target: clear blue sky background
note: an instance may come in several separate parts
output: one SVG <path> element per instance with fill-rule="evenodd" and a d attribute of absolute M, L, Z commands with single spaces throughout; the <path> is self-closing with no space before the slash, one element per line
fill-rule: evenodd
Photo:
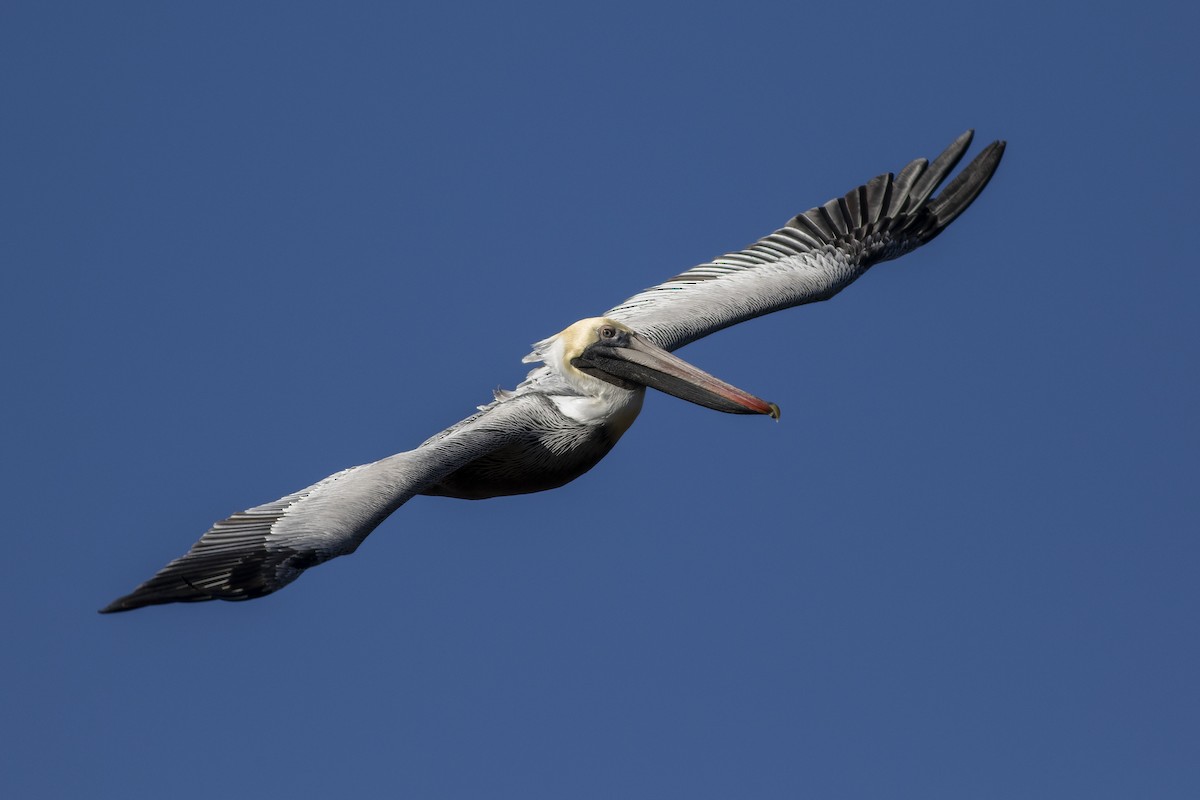
<path fill-rule="evenodd" d="M 402 4 L 7 2 L 0 14 L 0 331 L 4 369 L 4 559 L 0 793 L 7 797 L 838 798 L 1192 798 L 1200 796 L 1197 294 L 1197 14 L 1158 3 Z M 658 394 L 613 454 L 588 476 L 559 491 L 476 503 L 419 497 L 389 520 L 358 550 L 260 602 L 164 607 L 104 618 L 95 611 L 183 552 L 212 521 L 340 470 L 411 447 L 522 378 L 528 344 L 696 263 L 754 240 L 797 213 L 918 156 L 933 156 L 967 126 L 1010 144 L 996 179 L 973 207 L 928 249 L 878 268 L 833 301 L 741 325 L 683 350 L 692 362 L 782 405 L 783 422 L 721 415 Z"/>

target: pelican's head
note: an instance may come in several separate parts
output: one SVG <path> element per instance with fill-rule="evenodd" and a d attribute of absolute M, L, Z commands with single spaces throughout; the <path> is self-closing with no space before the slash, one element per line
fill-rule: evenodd
<path fill-rule="evenodd" d="M 612 319 L 600 317 L 581 320 L 540 345 L 539 357 L 582 390 L 590 394 L 597 394 L 612 386 L 629 391 L 639 391 L 644 387 L 651 387 L 702 406 L 729 413 L 766 414 L 778 420 L 780 412 L 777 405 L 762 400 L 706 373 L 652 343 L 625 325 Z"/>

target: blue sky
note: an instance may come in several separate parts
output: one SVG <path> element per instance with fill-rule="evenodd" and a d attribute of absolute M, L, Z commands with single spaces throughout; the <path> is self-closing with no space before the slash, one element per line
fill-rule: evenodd
<path fill-rule="evenodd" d="M 0 789 L 9 797 L 280 796 L 471 797 L 1182 798 L 1200 794 L 1197 465 L 1196 204 L 1197 13 L 1156 4 L 752 4 L 356 4 L 15 3 L 0 11 L 0 172 L 6 541 Z M 783 407 L 782 422 L 722 415 L 658 394 L 616 450 L 589 475 L 558 491 L 477 503 L 417 497 L 358 550 L 259 602 L 163 607 L 104 618 L 94 612 L 184 551 L 213 520 L 290 492 L 339 469 L 410 448 L 522 377 L 528 344 L 699 262 L 744 245 L 801 211 L 945 145 L 966 127 L 1010 143 L 996 179 L 966 214 L 928 248 L 878 268 L 832 301 L 744 324 L 682 350 L 688 360 Z"/>

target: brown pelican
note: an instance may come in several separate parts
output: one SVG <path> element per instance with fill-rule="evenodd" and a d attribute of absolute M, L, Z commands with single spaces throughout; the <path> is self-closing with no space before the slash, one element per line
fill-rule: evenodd
<path fill-rule="evenodd" d="M 782 228 L 746 248 L 695 267 L 639 293 L 599 317 L 585 319 L 536 344 L 525 362 L 542 362 L 513 391 L 497 391 L 493 402 L 415 448 L 370 464 L 352 467 L 278 500 L 243 511 L 214 524 L 190 549 L 132 592 L 101 610 L 110 613 L 161 603 L 258 598 L 284 587 L 308 568 L 353 551 L 389 515 L 416 494 L 477 499 L 557 488 L 586 472 L 608 453 L 639 413 L 647 386 L 722 412 L 779 416 L 779 408 L 693 367 L 669 352 L 738 322 L 789 307 L 830 298 L 877 263 L 900 256 L 935 238 L 978 197 L 999 164 L 1006 143 L 992 142 L 934 198 L 932 194 L 962 158 L 973 136 L 968 130 L 932 162 L 913 160 L 896 175 L 884 174 L 838 198 L 796 216 Z"/>

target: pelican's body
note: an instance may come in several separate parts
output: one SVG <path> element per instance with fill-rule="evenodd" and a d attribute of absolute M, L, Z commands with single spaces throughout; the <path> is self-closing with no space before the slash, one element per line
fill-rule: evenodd
<path fill-rule="evenodd" d="M 534 492 L 560 487 L 593 468 L 613 447 L 640 413 L 646 387 L 623 388 L 585 374 L 570 364 L 571 355 L 583 350 L 590 329 L 609 320 L 584 319 L 539 345 L 550 374 L 558 378 L 560 385 L 533 392 L 496 392 L 496 401 L 459 425 L 468 425 L 518 394 L 529 394 L 534 401 L 530 409 L 538 421 L 527 430 L 528 436 L 470 462 L 427 489 L 421 494 L 477 499 Z M 457 425 L 436 436 L 434 440 L 456 430 Z"/>
<path fill-rule="evenodd" d="M 780 416 L 778 407 L 708 375 L 669 352 L 703 336 L 755 316 L 833 296 L 876 263 L 901 255 L 934 238 L 976 198 L 998 166 L 1005 143 L 993 142 L 936 197 L 930 196 L 964 154 L 972 136 L 968 131 L 931 164 L 919 158 L 895 176 L 884 174 L 845 195 L 793 218 L 786 226 L 746 249 L 703 264 L 636 295 L 599 317 L 585 319 L 536 344 L 526 361 L 542 361 L 514 391 L 497 391 L 494 402 L 415 448 L 374 463 L 344 470 L 285 498 L 235 514 L 215 524 L 192 548 L 130 594 L 102 609 L 109 613 L 153 604 L 218 599 L 243 600 L 268 594 L 291 582 L 307 568 L 353 551 L 381 521 L 417 493 L 475 500 L 560 487 L 591 469 L 608 453 L 637 418 L 648 386 L 723 412 Z"/>
<path fill-rule="evenodd" d="M 609 417 L 595 407 L 587 409 L 594 422 L 584 422 L 565 413 L 557 403 L 543 395 L 532 395 L 536 425 L 529 428 L 530 436 L 474 460 L 424 490 L 420 494 L 477 500 L 500 496 L 530 493 L 561 487 L 590 470 L 612 449 L 636 416 L 644 393 L 640 392 L 630 398 L 628 406 L 637 407 L 619 417 Z M 582 399 L 569 401 L 570 405 L 596 406 Z"/>

